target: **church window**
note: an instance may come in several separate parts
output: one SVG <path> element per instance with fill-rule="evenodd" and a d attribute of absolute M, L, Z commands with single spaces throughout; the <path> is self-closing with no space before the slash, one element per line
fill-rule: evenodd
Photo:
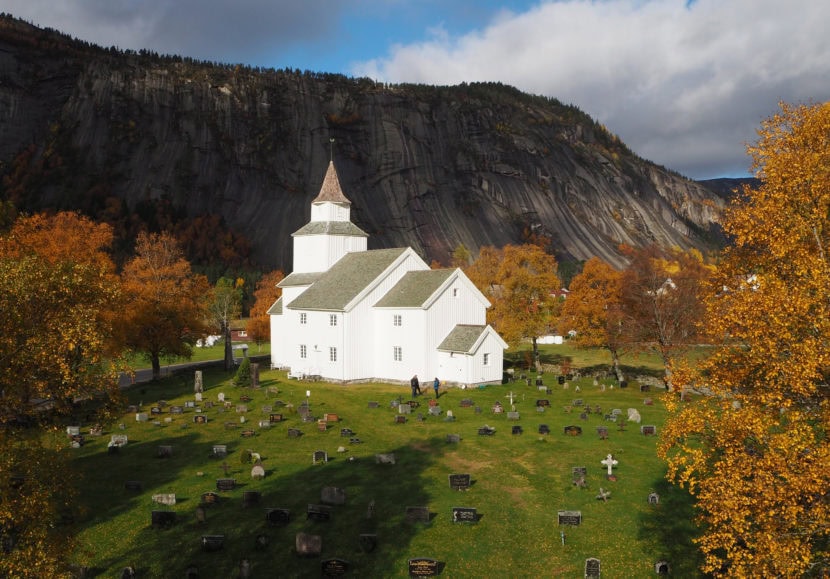
<path fill-rule="evenodd" d="M 301 345 L 300 346 L 300 358 L 307 358 L 307 346 L 303 344 Z"/>
<path fill-rule="evenodd" d="M 457 288 L 453 288 L 452 290 L 452 294 L 453 298 L 455 298 L 459 297 L 459 289 Z"/>
<path fill-rule="evenodd" d="M 402 361 L 402 347 L 398 346 L 394 346 L 393 349 L 393 357 L 394 361 L 398 362 Z"/>
<path fill-rule="evenodd" d="M 336 362 L 337 360 L 337 348 L 335 347 L 330 347 L 329 350 L 329 358 L 331 362 Z"/>
<path fill-rule="evenodd" d="M 484 353 L 483 356 L 483 365 L 485 366 L 489 366 L 490 362 L 490 354 L 488 353 Z"/>
<path fill-rule="evenodd" d="M 300 313 L 299 316 L 300 324 L 304 325 L 307 324 L 307 314 L 305 313 Z"/>
<path fill-rule="evenodd" d="M 335 314 L 330 314 L 330 326 L 337 326 L 337 315 Z"/>
<path fill-rule="evenodd" d="M 393 326 L 397 326 L 398 327 L 402 326 L 402 316 L 398 314 L 394 314 L 393 317 Z"/>

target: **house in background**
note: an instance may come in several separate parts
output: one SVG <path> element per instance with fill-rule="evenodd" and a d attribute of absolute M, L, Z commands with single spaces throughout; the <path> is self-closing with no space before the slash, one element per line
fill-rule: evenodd
<path fill-rule="evenodd" d="M 407 382 L 417 374 L 423 383 L 435 378 L 455 384 L 475 384 L 501 381 L 503 373 L 503 354 L 508 345 L 486 322 L 486 310 L 491 304 L 460 269 L 433 270 L 410 248 L 367 250 L 368 235 L 350 221 L 351 203 L 342 192 L 334 165 L 330 163 L 319 194 L 312 202 L 310 222 L 293 234 L 293 271 L 279 285 L 283 291 L 281 298 L 270 307 L 272 367 L 288 368 L 292 376 L 310 375 L 331 381 L 380 381 Z"/>

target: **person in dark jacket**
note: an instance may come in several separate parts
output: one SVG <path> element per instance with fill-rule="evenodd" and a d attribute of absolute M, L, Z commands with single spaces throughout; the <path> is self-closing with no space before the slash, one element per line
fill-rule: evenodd
<path fill-rule="evenodd" d="M 439 396 L 440 381 L 436 376 L 433 382 L 433 387 L 435 394 L 435 399 L 437 400 Z"/>
<path fill-rule="evenodd" d="M 421 393 L 419 382 L 417 375 L 414 375 L 411 380 L 411 384 L 412 398 L 414 398 Z"/>

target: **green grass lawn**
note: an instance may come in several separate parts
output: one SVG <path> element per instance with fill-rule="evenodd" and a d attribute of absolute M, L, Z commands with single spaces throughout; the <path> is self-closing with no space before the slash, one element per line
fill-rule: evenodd
<path fill-rule="evenodd" d="M 443 562 L 446 577 L 582 577 L 586 558 L 600 558 L 603 577 L 651 577 L 657 560 L 669 560 L 674 576 L 695 577 L 699 560 L 693 545 L 692 507 L 689 495 L 664 483 L 664 466 L 654 454 L 658 437 L 641 435 L 639 424 L 628 423 L 623 431 L 603 417 L 613 409 L 637 408 L 645 423 L 660 428 L 666 415 L 659 392 L 642 393 L 635 382 L 625 389 L 596 386 L 589 377 L 571 381 L 566 391 L 553 374 L 542 375 L 550 395 L 522 382 L 470 390 L 450 389 L 440 396 L 441 417 L 428 416 L 427 395 L 403 424 L 396 424 L 391 400 L 409 398 L 408 386 L 381 384 L 340 385 L 289 381 L 283 372 L 263 371 L 261 389 L 234 388 L 227 373 L 206 371 L 204 401 L 215 402 L 222 391 L 232 408 L 203 408 L 208 424 L 194 424 L 194 408 L 179 414 L 164 413 L 141 423 L 128 413 L 75 452 L 81 508 L 75 558 L 94 577 L 114 577 L 128 564 L 137 567 L 141 577 L 183 577 L 187 566 L 197 565 L 201 577 L 237 577 L 240 560 L 249 559 L 253 577 L 320 577 L 321 561 L 336 557 L 348 561 L 350 577 L 407 577 L 409 558 L 426 557 Z M 128 389 L 129 404 L 141 404 L 144 411 L 161 398 L 176 406 L 193 399 L 193 381 L 179 377 Z M 322 488 L 329 486 L 345 489 L 346 505 L 334 506 L 328 523 L 306 519 L 307 505 L 320 503 Z M 206 507 L 206 523 L 197 523 L 195 513 L 204 492 L 216 491 L 216 479 L 227 476 L 239 484 L 233 491 L 220 492 L 220 503 Z M 341 421 L 320 432 L 316 423 L 303 423 L 296 411 L 309 391 L 312 414 L 336 413 Z M 295 536 L 301 532 L 322 536 L 322 556 L 302 559 L 295 552 Z M 151 527 L 152 510 L 174 510 L 178 520 L 169 530 Z M 266 477 L 252 480 L 251 465 L 242 461 L 245 449 L 262 454 Z M 476 524 L 452 523 L 452 507 L 475 507 L 480 518 Z M 264 514 L 267 508 L 290 509 L 290 523 L 270 527 Z M 508 393 L 514 392 L 519 421 L 490 411 L 497 400 L 509 411 Z M 212 534 L 225 535 L 223 550 L 203 553 L 200 538 Z M 471 474 L 472 486 L 464 492 L 450 489 L 448 474 Z M 407 522 L 406 507 L 428 506 L 430 522 Z M 127 434 L 130 442 L 116 455 L 107 454 L 110 434 Z M 581 510 L 580 526 L 559 526 L 559 510 Z M 601 461 L 609 452 L 617 459 L 616 481 L 607 481 Z M 153 494 L 176 493 L 175 507 L 153 506 Z M 287 419 L 262 430 L 257 423 L 268 418 L 267 405 Z M 587 489 L 573 485 L 572 468 L 587 466 Z M 377 534 L 377 548 L 370 553 L 361 549 L 360 534 Z M 262 500 L 255 506 L 243 508 L 242 492 L 260 491 Z M 545 346 L 545 357 L 577 355 L 563 346 Z M 210 457 L 213 444 L 226 444 L 230 454 L 223 460 Z M 575 399 L 603 410 L 581 418 Z M 376 453 L 395 453 L 395 465 L 375 464 Z M 316 449 L 328 452 L 327 464 L 311 464 Z M 173 446 L 173 457 L 157 458 L 159 444 Z M 363 442 L 354 445 L 340 435 L 345 427 Z M 235 411 L 243 394 L 252 398 L 245 413 Z M 142 481 L 141 491 L 125 490 L 125 481 Z M 565 435 L 565 426 L 581 426 L 582 436 Z M 477 435 L 485 423 L 497 430 L 493 436 Z M 607 502 L 596 499 L 600 486 L 612 493 Z M 537 413 L 536 399 L 548 399 L 551 406 Z M 608 439 L 601 440 L 595 427 L 608 426 Z M 660 494 L 658 505 L 647 504 L 651 491 Z M 470 398 L 481 411 L 462 406 L 461 400 Z M 268 545 L 258 550 L 255 538 L 265 535 Z M 303 437 L 289 438 L 289 428 L 301 429 Z M 447 443 L 447 434 L 460 434 L 459 443 Z M 540 424 L 549 425 L 550 435 L 538 434 Z M 241 437 L 247 427 L 257 432 L 253 438 Z M 453 423 L 444 420 L 447 409 L 457 417 Z M 513 425 L 522 426 L 523 435 L 510 434 Z M 277 409 L 277 399 L 294 406 Z M 366 517 L 370 502 L 375 504 L 372 518 Z"/>
<path fill-rule="evenodd" d="M 162 366 L 180 364 L 194 362 L 203 362 L 224 359 L 224 344 L 220 343 L 210 347 L 194 347 L 192 356 L 190 358 L 182 357 L 174 357 L 164 358 L 161 362 Z M 236 345 L 244 343 L 248 345 L 248 355 L 255 356 L 270 354 L 270 343 L 266 343 L 259 345 L 252 342 L 239 342 L 232 345 Z M 146 369 L 151 367 L 149 360 L 144 356 L 140 354 L 134 354 L 127 357 L 128 364 L 135 370 L 140 369 Z M 235 350 L 233 355 L 237 358 L 243 356 L 239 351 Z"/>

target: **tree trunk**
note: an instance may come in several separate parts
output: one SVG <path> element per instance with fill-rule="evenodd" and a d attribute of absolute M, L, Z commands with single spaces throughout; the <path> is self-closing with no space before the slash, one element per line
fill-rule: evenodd
<path fill-rule="evenodd" d="M 541 371 L 541 367 L 540 358 L 536 336 L 532 338 L 533 357 L 535 369 L 537 374 Z"/>
<path fill-rule="evenodd" d="M 612 358 L 613 369 L 617 379 L 618 383 L 620 383 L 624 380 L 624 376 L 621 370 L 620 366 L 618 353 L 616 349 L 609 348 Z"/>
<path fill-rule="evenodd" d="M 151 353 L 152 375 L 152 381 L 158 381 L 161 377 L 159 353 Z"/>
<path fill-rule="evenodd" d="M 224 346 L 224 367 L 225 371 L 230 371 L 234 368 L 231 332 L 229 324 L 223 324 L 222 333 L 223 331 L 225 345 Z"/>

